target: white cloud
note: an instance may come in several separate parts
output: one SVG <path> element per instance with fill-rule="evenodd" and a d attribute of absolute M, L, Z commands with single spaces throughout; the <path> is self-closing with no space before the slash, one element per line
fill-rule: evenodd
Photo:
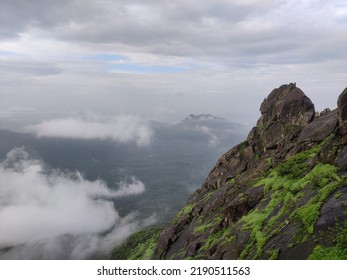
<path fill-rule="evenodd" d="M 213 147 L 217 145 L 219 141 L 218 137 L 212 133 L 210 128 L 205 125 L 196 125 L 195 127 L 194 125 L 194 130 L 204 134 L 209 137 L 208 138 L 209 146 Z"/>
<path fill-rule="evenodd" d="M 145 191 L 145 187 L 143 183 L 135 178 L 136 177 L 131 177 L 131 183 L 129 183 L 125 181 L 120 182 L 119 184 L 119 188 L 115 193 L 116 196 L 123 196 L 134 195 L 139 194 Z"/>
<path fill-rule="evenodd" d="M 97 120 L 88 120 L 73 118 L 58 119 L 48 120 L 36 125 L 27 126 L 23 131 L 33 133 L 38 137 L 53 137 L 79 139 L 110 139 L 122 143 L 134 142 L 139 146 L 145 146 L 150 144 L 153 132 L 149 125 L 138 118 L 131 116 L 121 116 L 107 121 Z"/>
<path fill-rule="evenodd" d="M 313 99 L 317 98 L 316 108 L 336 107 L 336 99 L 345 86 L 346 66 L 347 62 L 345 53 L 347 25 L 346 15 L 347 3 L 340 0 L 323 1 L 283 0 L 233 0 L 181 0 L 83 1 L 3 0 L 0 10 L 0 65 L 3 69 L 0 79 L 0 98 L 4 107 L 21 106 L 56 112 L 63 108 L 92 110 L 131 114 L 136 112 L 149 118 L 158 116 L 156 108 L 161 104 L 174 112 L 170 117 L 165 111 L 159 117 L 166 120 L 176 121 L 190 113 L 192 105 L 201 112 L 216 112 L 230 120 L 241 122 L 254 122 L 258 117 L 259 104 L 272 89 L 284 83 L 295 82 Z M 114 61 L 100 58 L 104 55 L 124 56 L 124 60 Z M 218 98 L 204 93 L 215 92 Z M 172 98 L 177 93 L 185 96 Z M 182 69 L 182 73 L 174 70 Z"/>
<path fill-rule="evenodd" d="M 137 220 L 134 214 L 121 218 L 113 205 L 112 198 L 140 194 L 145 191 L 144 184 L 133 176 L 130 183 L 121 182 L 118 190 L 110 190 L 102 180 L 90 181 L 83 178 L 78 172 L 69 174 L 60 172 L 56 170 L 49 170 L 41 161 L 31 159 L 26 151 L 22 148 L 17 148 L 8 153 L 4 161 L 0 163 L 0 249 L 15 245 L 14 251 L 7 253 L 0 258 L 14 257 L 19 259 L 21 254 L 30 255 L 35 258 L 40 258 L 40 254 L 50 258 L 84 258 L 106 249 L 110 250 L 114 246 L 118 244 L 131 233 L 140 227 L 151 222 L 153 220 L 141 221 Z M 56 248 L 56 244 L 62 247 L 67 238 L 71 244 L 69 251 L 49 255 L 50 248 Z M 110 232 L 101 237 L 100 233 Z"/>

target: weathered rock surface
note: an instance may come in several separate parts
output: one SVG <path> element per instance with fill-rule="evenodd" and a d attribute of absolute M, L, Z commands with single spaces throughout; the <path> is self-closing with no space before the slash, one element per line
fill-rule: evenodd
<path fill-rule="evenodd" d="M 338 107 L 339 127 L 339 131 L 341 136 L 345 136 L 341 138 L 344 144 L 347 143 L 347 99 L 347 87 L 340 95 L 338 99 Z"/>
<path fill-rule="evenodd" d="M 323 140 L 328 136 L 334 132 L 338 125 L 338 117 L 337 110 L 333 110 L 335 111 L 326 112 L 318 117 L 312 122 L 305 127 L 300 134 L 298 141 L 299 143 L 308 142 L 318 142 Z"/>
<path fill-rule="evenodd" d="M 347 251 L 343 251 L 335 239 L 340 240 L 341 231 L 347 229 L 347 182 L 344 174 L 347 169 L 347 142 L 344 138 L 347 134 L 347 88 L 339 97 L 337 109 L 332 111 L 327 109 L 317 115 L 311 101 L 294 83 L 274 89 L 260 106 L 261 117 L 244 142 L 232 148 L 219 159 L 200 189 L 191 195 L 186 205 L 163 231 L 159 237 L 154 255 L 155 259 L 304 259 L 316 257 L 319 248 L 320 256 L 326 251 L 339 253 L 335 256 L 347 256 Z"/>

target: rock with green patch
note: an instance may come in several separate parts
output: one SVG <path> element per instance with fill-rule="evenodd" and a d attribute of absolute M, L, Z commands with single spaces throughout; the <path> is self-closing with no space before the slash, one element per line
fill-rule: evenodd
<path fill-rule="evenodd" d="M 153 257 L 159 259 L 332 259 L 346 259 L 346 241 L 344 237 L 347 229 L 347 154 L 342 127 L 347 123 L 347 94 L 346 89 L 339 99 L 337 110 L 323 112 L 315 117 L 314 106 L 309 98 L 294 84 L 288 84 L 273 90 L 262 104 L 260 110 L 262 114 L 255 127 L 250 132 L 246 140 L 228 151 L 220 158 L 202 186 L 190 196 L 187 204 L 160 234 Z"/>

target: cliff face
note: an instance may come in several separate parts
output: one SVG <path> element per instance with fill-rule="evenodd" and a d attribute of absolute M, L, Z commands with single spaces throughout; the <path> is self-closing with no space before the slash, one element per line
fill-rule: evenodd
<path fill-rule="evenodd" d="M 154 253 L 153 259 L 296 259 L 319 258 L 347 258 L 347 179 L 347 88 L 339 97 L 337 109 L 332 111 L 328 109 L 319 114 L 315 112 L 313 102 L 294 84 L 288 84 L 273 90 L 260 106 L 261 117 L 244 142 L 232 148 L 220 158 L 200 189 L 191 195 L 185 207 L 175 216 L 170 225 L 165 228 L 160 235 Z"/>

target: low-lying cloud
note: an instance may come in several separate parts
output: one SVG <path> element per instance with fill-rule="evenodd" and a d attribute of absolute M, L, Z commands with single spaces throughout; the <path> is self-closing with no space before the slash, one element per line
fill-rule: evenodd
<path fill-rule="evenodd" d="M 208 140 L 209 146 L 214 147 L 218 144 L 219 140 L 217 136 L 214 134 L 213 134 L 211 130 L 208 126 L 204 125 L 196 125 L 195 127 L 194 125 L 194 130 L 203 134 L 207 136 L 208 138 Z"/>
<path fill-rule="evenodd" d="M 91 181 L 84 179 L 80 172 L 68 173 L 49 169 L 41 160 L 31 159 L 28 153 L 22 148 L 16 148 L 9 152 L 5 160 L 0 163 L 0 258 L 14 258 L 79 259 L 88 258 L 108 251 L 125 239 L 128 235 L 140 228 L 153 222 L 153 217 L 143 221 L 138 220 L 135 213 L 122 218 L 115 209 L 111 199 L 131 195 L 138 195 L 145 191 L 145 185 L 133 176 L 129 182 L 120 182 L 118 190 L 112 190 L 101 180 Z"/>
<path fill-rule="evenodd" d="M 149 125 L 149 124 L 134 116 L 120 116 L 109 120 L 91 119 L 71 118 L 67 118 L 48 120 L 42 122 L 38 124 L 25 127 L 24 132 L 32 133 L 39 137 L 52 137 L 78 139 L 110 139 L 120 143 L 126 143 L 133 142 L 140 146 L 145 146 L 150 144 L 152 139 L 153 131 Z"/>

